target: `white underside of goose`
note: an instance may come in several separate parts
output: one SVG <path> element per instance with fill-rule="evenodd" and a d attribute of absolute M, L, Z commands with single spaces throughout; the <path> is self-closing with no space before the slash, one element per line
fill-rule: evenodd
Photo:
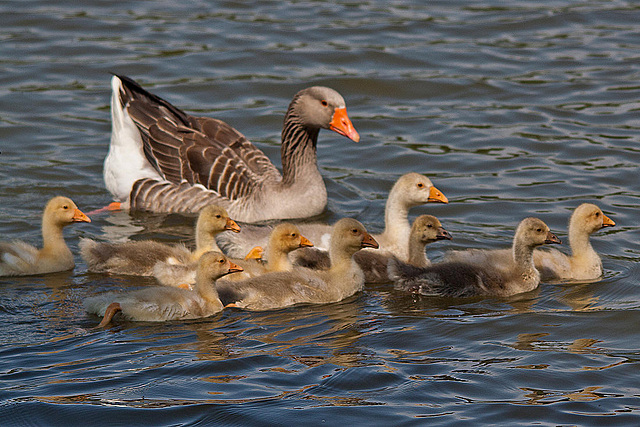
<path fill-rule="evenodd" d="M 111 82 L 112 87 L 111 108 L 112 130 L 110 148 L 104 163 L 104 178 L 106 187 L 119 202 L 127 202 L 133 185 L 139 179 L 149 178 L 163 180 L 160 175 L 147 160 L 144 154 L 140 132 L 126 110 L 122 107 L 119 97 L 121 89 L 121 80 L 113 75 Z"/>

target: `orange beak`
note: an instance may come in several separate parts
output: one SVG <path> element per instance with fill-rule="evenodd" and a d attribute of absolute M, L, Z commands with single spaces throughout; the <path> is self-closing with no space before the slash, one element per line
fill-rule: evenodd
<path fill-rule="evenodd" d="M 439 190 L 435 187 L 431 187 L 430 189 L 428 201 L 431 202 L 435 202 L 448 203 L 448 200 L 446 196 Z"/>
<path fill-rule="evenodd" d="M 301 237 L 300 247 L 312 247 L 314 246 L 312 242 L 305 237 L 301 235 L 300 237 Z"/>
<path fill-rule="evenodd" d="M 72 222 L 86 222 L 90 223 L 91 221 L 89 217 L 81 211 L 80 210 L 76 208 L 74 212 L 74 214 L 72 218 Z"/>
<path fill-rule="evenodd" d="M 615 226 L 615 222 L 605 215 L 603 213 L 603 227 L 611 227 Z"/>
<path fill-rule="evenodd" d="M 225 230 L 229 230 L 234 232 L 239 233 L 241 230 L 240 226 L 232 219 L 228 217 L 225 226 Z"/>
<path fill-rule="evenodd" d="M 229 262 L 229 273 L 241 272 L 244 271 L 243 268 L 236 264 L 232 262 Z"/>
<path fill-rule="evenodd" d="M 359 142 L 360 138 L 359 134 L 355 129 L 352 123 L 347 114 L 346 108 L 336 108 L 333 115 L 332 119 L 329 125 L 329 129 L 339 134 L 347 137 L 355 142 Z"/>
<path fill-rule="evenodd" d="M 361 245 L 362 248 L 368 247 L 376 249 L 380 247 L 378 243 L 369 233 L 365 233 Z"/>

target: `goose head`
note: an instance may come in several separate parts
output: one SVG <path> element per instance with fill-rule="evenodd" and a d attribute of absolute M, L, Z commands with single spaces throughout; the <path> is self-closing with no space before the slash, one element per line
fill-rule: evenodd
<path fill-rule="evenodd" d="M 61 196 L 58 196 L 51 199 L 46 205 L 43 216 L 43 222 L 51 223 L 61 227 L 77 222 L 91 222 L 90 218 L 77 208 L 76 204 L 69 198 Z"/>
<path fill-rule="evenodd" d="M 230 218 L 226 209 L 216 205 L 209 205 L 201 210 L 198 219 L 196 227 L 199 230 L 205 231 L 212 235 L 215 235 L 225 230 L 229 230 L 237 233 L 241 231 L 240 227 L 234 220 Z"/>
<path fill-rule="evenodd" d="M 390 192 L 390 198 L 399 198 L 406 206 L 411 207 L 420 205 L 429 202 L 433 202 L 448 203 L 448 199 L 441 191 L 434 187 L 430 179 L 423 175 L 418 173 L 409 173 L 400 177 Z"/>
<path fill-rule="evenodd" d="M 198 262 L 197 273 L 197 278 L 198 278 L 206 283 L 210 283 L 228 274 L 243 271 L 242 267 L 230 261 L 226 256 L 219 252 L 213 251 L 209 251 L 202 255 Z"/>
<path fill-rule="evenodd" d="M 328 87 L 314 86 L 298 92 L 290 105 L 289 110 L 294 116 L 298 116 L 302 121 L 303 126 L 313 129 L 329 129 L 354 141 L 358 142 L 360 138 L 347 114 L 346 108 L 346 104 L 342 96 L 336 91 Z"/>
<path fill-rule="evenodd" d="M 377 241 L 368 233 L 363 225 L 357 220 L 349 218 L 343 218 L 334 225 L 331 240 L 331 246 L 337 248 L 345 253 L 352 255 L 362 248 L 372 248 L 377 249 L 379 246 Z"/>
<path fill-rule="evenodd" d="M 437 241 L 438 240 L 451 240 L 452 238 L 449 232 L 445 229 L 437 218 L 431 215 L 422 215 L 417 217 L 412 226 L 411 235 L 418 239 L 419 242 L 425 244 Z"/>
<path fill-rule="evenodd" d="M 314 245 L 308 239 L 301 234 L 297 226 L 290 223 L 281 223 L 275 227 L 271 233 L 269 241 L 269 248 L 277 248 L 285 252 L 289 252 L 302 247 L 311 247 Z"/>
<path fill-rule="evenodd" d="M 516 231 L 514 239 L 517 242 L 521 242 L 526 246 L 533 247 L 545 244 L 550 244 L 554 243 L 559 244 L 561 243 L 560 239 L 550 231 L 549 227 L 541 220 L 532 216 L 521 221 Z"/>
<path fill-rule="evenodd" d="M 570 230 L 575 229 L 581 230 L 588 234 L 591 234 L 605 227 L 611 227 L 615 226 L 615 222 L 605 215 L 598 206 L 588 203 L 584 203 L 577 207 L 571 217 L 569 227 Z"/>

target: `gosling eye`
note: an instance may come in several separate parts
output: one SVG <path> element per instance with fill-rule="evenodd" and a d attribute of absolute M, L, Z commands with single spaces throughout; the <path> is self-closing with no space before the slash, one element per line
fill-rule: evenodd
<path fill-rule="evenodd" d="M 222 216 L 219 214 L 217 214 L 216 217 L 218 219 L 220 219 Z"/>
<path fill-rule="evenodd" d="M 325 107 L 329 106 L 328 105 L 328 102 L 326 100 L 322 100 L 320 101 L 322 106 Z"/>
<path fill-rule="evenodd" d="M 429 228 L 433 228 L 433 225 L 432 224 L 428 224 L 427 227 Z"/>
<path fill-rule="evenodd" d="M 599 217 L 600 215 L 599 211 L 598 213 L 597 211 L 595 214 L 596 217 Z"/>
<path fill-rule="evenodd" d="M 297 235 L 296 233 L 292 233 L 291 236 L 292 237 L 294 238 L 298 236 Z"/>
<path fill-rule="evenodd" d="M 65 210 L 68 210 L 68 205 L 63 205 L 63 207 L 61 207 Z"/>
<path fill-rule="evenodd" d="M 419 188 L 423 188 L 424 187 L 424 183 L 421 182 L 417 184 L 418 189 Z"/>
<path fill-rule="evenodd" d="M 543 229 L 539 228 L 538 227 L 537 232 L 541 233 L 539 232 L 542 232 L 542 230 Z"/>
<path fill-rule="evenodd" d="M 352 234 L 356 235 L 357 233 L 358 235 L 358 229 L 355 228 L 351 230 Z"/>
<path fill-rule="evenodd" d="M 225 260 L 221 258 L 221 260 L 220 258 L 218 262 L 221 264 L 224 264 L 225 262 Z"/>

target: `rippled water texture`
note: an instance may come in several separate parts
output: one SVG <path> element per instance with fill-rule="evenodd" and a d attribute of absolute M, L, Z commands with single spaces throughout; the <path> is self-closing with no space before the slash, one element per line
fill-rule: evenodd
<path fill-rule="evenodd" d="M 592 283 L 543 284 L 537 291 L 507 299 L 466 300 L 410 297 L 381 285 L 339 303 L 258 313 L 229 310 L 209 319 L 161 324 L 119 322 L 106 330 L 93 330 L 99 319 L 83 312 L 82 299 L 100 292 L 147 286 L 153 281 L 91 274 L 78 256 L 75 271 L 39 277 L 0 279 L 0 424 L 94 424 L 201 425 L 224 424 L 282 425 L 351 423 L 360 425 L 447 424 L 637 425 L 640 421 L 640 297 L 639 280 L 640 132 L 640 6 L 630 1 L 319 1 L 245 2 L 191 1 L 24 1 L 0 3 L 0 233 L 2 240 L 22 239 L 39 244 L 39 219 L 43 205 L 52 195 L 67 194 L 86 212 L 112 201 L 101 178 L 110 135 L 109 72 L 125 73 L 190 113 L 218 117 L 234 125 L 279 164 L 279 141 L 284 111 L 296 90 L 319 83 L 339 90 L 347 100 L 349 113 L 362 138 L 358 145 L 327 131 L 319 136 L 319 162 L 331 198 L 323 220 L 354 216 L 373 231 L 381 231 L 386 194 L 399 175 L 413 171 L 426 173 L 451 201 L 448 205 L 430 205 L 412 209 L 411 217 L 427 212 L 438 216 L 455 239 L 428 248 L 433 261 L 452 248 L 508 246 L 516 224 L 525 216 L 540 216 L 565 242 L 568 214 L 583 201 L 597 203 L 618 225 L 593 235 L 594 246 L 603 256 L 605 277 Z M 92 223 L 71 226 L 64 232 L 74 253 L 81 235 L 109 240 L 150 238 L 191 243 L 192 217 L 121 213 L 94 215 Z"/>

